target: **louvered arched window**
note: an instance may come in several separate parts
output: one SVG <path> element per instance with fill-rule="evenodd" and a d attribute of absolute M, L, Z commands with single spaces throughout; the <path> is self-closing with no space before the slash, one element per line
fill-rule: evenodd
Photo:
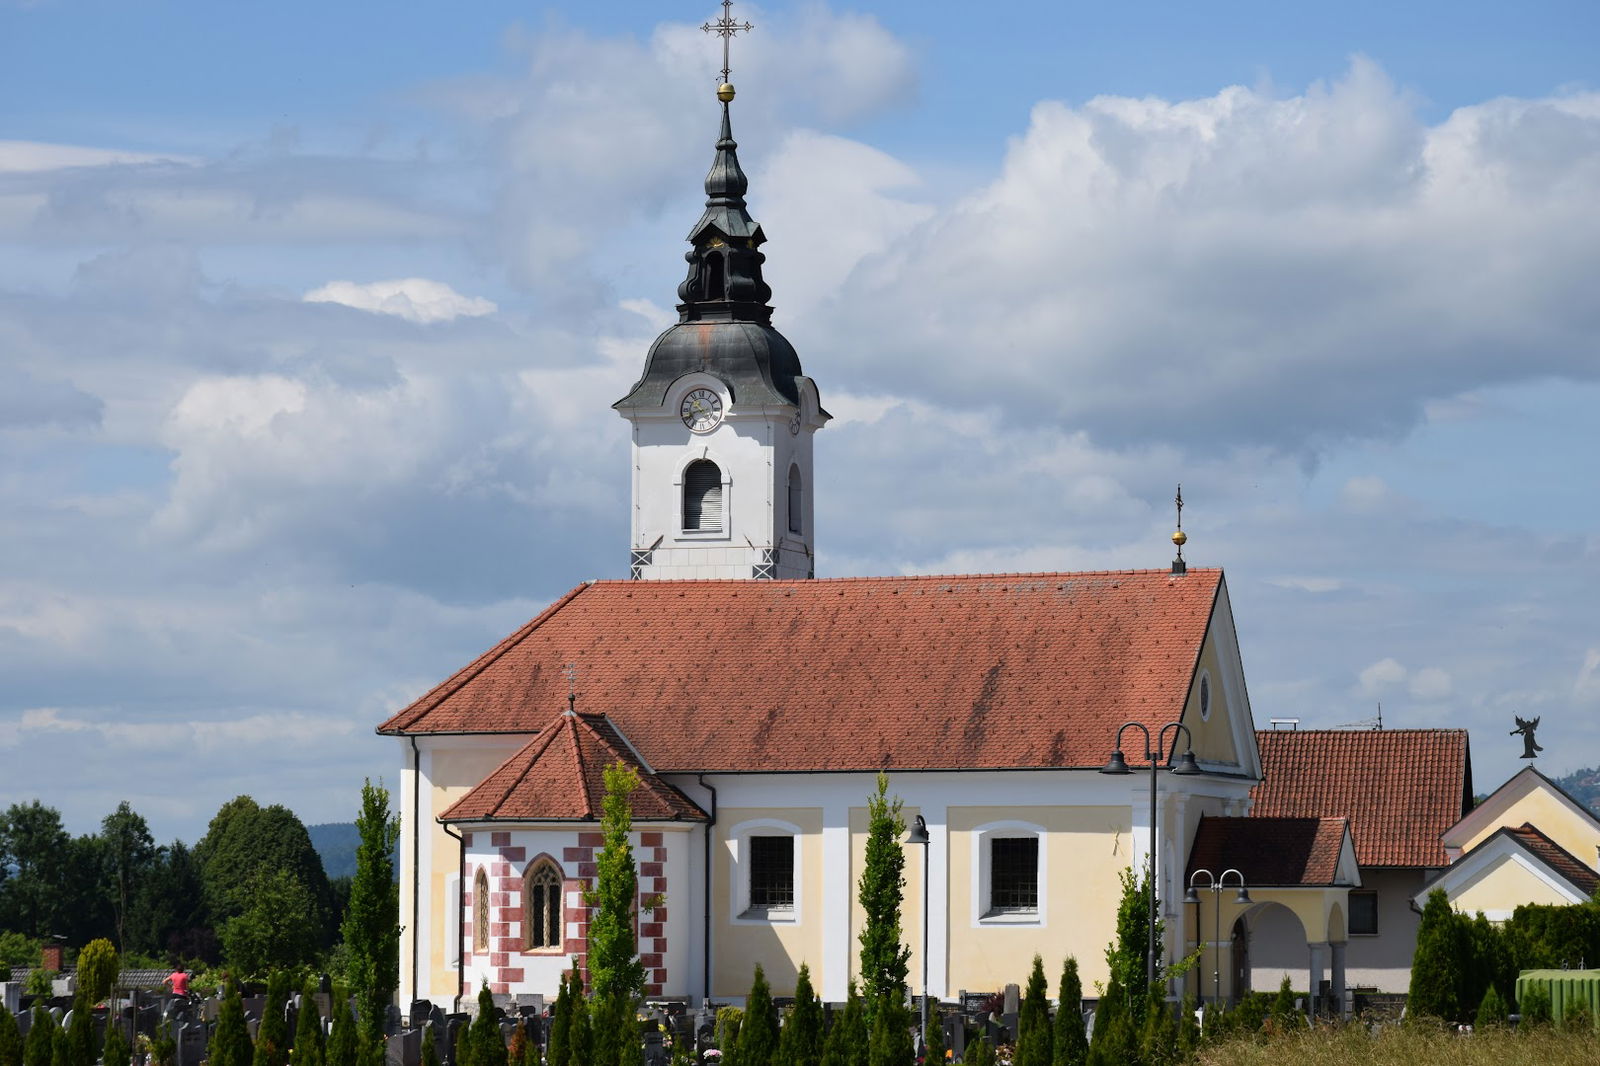
<path fill-rule="evenodd" d="M 801 473 L 797 464 L 792 464 L 789 471 L 788 484 L 788 528 L 791 533 L 800 534 L 804 531 L 803 514 L 803 486 Z"/>
<path fill-rule="evenodd" d="M 716 463 L 704 459 L 691 462 L 685 471 L 683 485 L 683 526 L 685 530 L 720 531 L 723 527 L 723 491 L 721 471 Z"/>
<path fill-rule="evenodd" d="M 562 888 L 560 872 L 553 860 L 544 856 L 529 867 L 525 880 L 524 896 L 526 909 L 527 949 L 532 950 L 562 947 Z"/>
<path fill-rule="evenodd" d="M 486 871 L 480 867 L 476 873 L 473 889 L 473 952 L 479 954 L 488 953 L 490 946 L 489 941 L 490 925 L 489 921 L 490 901 Z"/>

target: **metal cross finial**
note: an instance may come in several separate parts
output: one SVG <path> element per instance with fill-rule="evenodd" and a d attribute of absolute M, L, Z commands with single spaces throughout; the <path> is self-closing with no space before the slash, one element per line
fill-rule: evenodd
<path fill-rule="evenodd" d="M 722 38 L 723 55 L 724 63 L 721 72 L 723 82 L 728 83 L 731 72 L 729 54 L 730 39 L 739 32 L 749 32 L 754 28 L 750 22 L 738 23 L 731 18 L 732 0 L 722 0 L 723 16 L 717 21 L 704 23 L 702 30 L 709 33 L 713 32 Z"/>
<path fill-rule="evenodd" d="M 1186 573 L 1186 564 L 1181 553 L 1187 537 L 1182 528 L 1182 518 L 1183 500 L 1181 490 L 1181 484 L 1179 484 L 1175 498 L 1175 503 L 1177 510 L 1177 527 L 1171 538 L 1177 549 L 1177 554 L 1172 565 L 1172 574 L 1179 575 Z"/>
<path fill-rule="evenodd" d="M 575 663 L 569 662 L 564 665 L 562 672 L 568 681 L 569 685 L 568 699 L 569 703 L 569 712 L 575 712 L 575 683 L 578 673 L 578 669 Z"/>

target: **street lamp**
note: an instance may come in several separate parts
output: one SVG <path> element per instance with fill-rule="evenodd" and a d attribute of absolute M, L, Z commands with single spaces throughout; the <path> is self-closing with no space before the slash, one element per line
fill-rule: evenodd
<path fill-rule="evenodd" d="M 1125 759 L 1121 739 L 1125 731 L 1132 728 L 1143 734 L 1145 741 L 1145 756 L 1150 772 L 1150 814 L 1151 818 L 1150 883 L 1147 946 L 1147 986 L 1153 988 L 1156 981 L 1158 947 L 1155 942 L 1156 916 L 1156 898 L 1159 844 L 1157 806 L 1157 771 L 1163 758 L 1168 730 L 1181 731 L 1187 743 L 1170 772 L 1179 775 L 1190 775 L 1202 773 L 1192 754 L 1192 736 L 1186 726 L 1178 722 L 1168 722 L 1160 727 L 1152 749 L 1150 730 L 1141 722 L 1129 721 L 1119 727 L 1111 757 L 1099 772 L 1110 775 L 1128 775 L 1132 773 Z"/>
<path fill-rule="evenodd" d="M 929 950 L 929 849 L 931 839 L 925 819 L 919 813 L 908 834 L 907 843 L 920 846 L 924 849 L 922 922 L 923 926 L 922 953 L 921 1037 L 923 1042 L 923 1048 L 927 1048 L 929 1015 L 928 982 Z"/>
<path fill-rule="evenodd" d="M 1246 905 L 1252 902 L 1248 894 L 1243 874 L 1235 868 L 1225 869 L 1220 876 L 1213 875 L 1208 869 L 1200 868 L 1191 873 L 1184 901 L 1197 905 L 1196 920 L 1198 937 L 1199 915 L 1198 906 L 1200 899 L 1196 890 L 1195 880 L 1203 873 L 1209 881 L 1205 886 L 1213 893 L 1215 909 L 1213 950 L 1214 976 L 1214 992 L 1213 1005 L 1220 1004 L 1220 893 L 1227 884 L 1226 878 L 1231 874 L 1238 878 L 1237 893 L 1234 902 L 1239 905 Z"/>

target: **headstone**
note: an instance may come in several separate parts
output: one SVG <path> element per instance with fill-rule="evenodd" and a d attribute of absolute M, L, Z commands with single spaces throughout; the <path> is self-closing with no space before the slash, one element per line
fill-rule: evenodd
<path fill-rule="evenodd" d="M 32 1020 L 32 1010 L 17 1012 L 15 1018 L 19 1031 L 20 1035 L 25 1038 L 31 1026 Z"/>
<path fill-rule="evenodd" d="M 65 1013 L 60 1020 L 60 1027 L 65 1030 L 71 1028 L 76 1011 L 69 1009 Z"/>
<path fill-rule="evenodd" d="M 246 1015 L 246 1026 L 248 1034 L 252 1044 L 257 1040 L 260 1026 L 260 1021 L 258 1018 Z"/>
<path fill-rule="evenodd" d="M 331 994 L 325 991 L 322 991 L 315 994 L 314 1001 L 320 1017 L 327 1019 L 331 1018 L 331 1009 L 332 1001 Z"/>
<path fill-rule="evenodd" d="M 389 1037 L 401 1031 L 403 1018 L 398 1006 L 391 1003 L 385 1008 L 384 1025 L 384 1034 Z"/>
<path fill-rule="evenodd" d="M 944 1041 L 944 1045 L 951 1053 L 951 1058 L 958 1061 L 964 1058 L 966 1028 L 964 1020 L 960 1015 L 945 1015 L 942 1022 Z"/>
<path fill-rule="evenodd" d="M 408 1014 L 408 1023 L 411 1028 L 419 1027 L 431 1018 L 433 1011 L 436 1009 L 430 1000 L 422 999 L 415 999 L 411 1002 Z"/>
<path fill-rule="evenodd" d="M 70 997 L 75 994 L 77 983 L 76 975 L 69 975 L 52 980 L 52 996 L 57 997 Z"/>
<path fill-rule="evenodd" d="M 247 996 L 242 999 L 243 1007 L 247 1017 L 252 1017 L 259 1019 L 263 1016 L 266 1003 L 265 997 L 257 996 Z"/>
<path fill-rule="evenodd" d="M 670 1056 L 665 1046 L 663 1035 L 659 1030 L 652 1030 L 644 1034 L 643 1047 L 644 1066 L 667 1066 L 670 1060 Z"/>
<path fill-rule="evenodd" d="M 207 1057 L 208 1027 L 203 1023 L 185 1024 L 178 1033 L 177 1066 L 197 1066 Z"/>
<path fill-rule="evenodd" d="M 18 982 L 7 981 L 0 983 L 0 1002 L 6 1011 L 14 1016 L 20 1013 L 20 1004 L 22 989 L 22 984 Z"/>
<path fill-rule="evenodd" d="M 420 1066 L 422 1029 L 406 1029 L 392 1036 L 386 1043 L 385 1058 L 387 1066 Z"/>
<path fill-rule="evenodd" d="M 515 1002 L 519 1011 L 531 1008 L 538 1013 L 542 1013 L 544 1004 L 544 996 L 540 993 L 520 993 L 515 995 Z"/>
<path fill-rule="evenodd" d="M 1005 985 L 1004 992 L 1004 1004 L 1002 1013 L 1006 1015 L 1014 1015 L 1019 1012 L 1020 1000 L 1020 988 L 1016 983 Z"/>

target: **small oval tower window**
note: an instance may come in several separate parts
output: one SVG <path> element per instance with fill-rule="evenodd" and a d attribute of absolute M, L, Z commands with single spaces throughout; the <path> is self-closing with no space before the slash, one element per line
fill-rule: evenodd
<path fill-rule="evenodd" d="M 1201 720 L 1209 720 L 1211 708 L 1211 694 L 1208 674 L 1202 674 L 1199 687 L 1199 704 Z"/>

